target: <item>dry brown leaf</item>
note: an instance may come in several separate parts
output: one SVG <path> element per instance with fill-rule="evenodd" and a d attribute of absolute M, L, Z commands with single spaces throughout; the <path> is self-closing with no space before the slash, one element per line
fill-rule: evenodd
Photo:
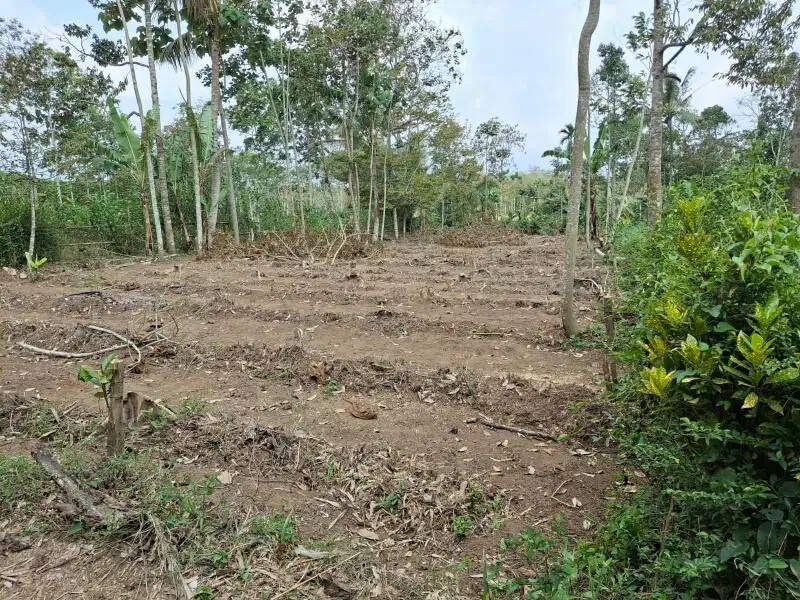
<path fill-rule="evenodd" d="M 381 539 L 379 534 L 373 531 L 368 529 L 363 528 L 357 530 L 357 534 L 362 537 L 374 541 L 378 541 Z"/>
<path fill-rule="evenodd" d="M 366 420 L 377 419 L 377 412 L 369 406 L 350 400 L 345 400 L 350 404 L 349 413 L 355 418 Z"/>

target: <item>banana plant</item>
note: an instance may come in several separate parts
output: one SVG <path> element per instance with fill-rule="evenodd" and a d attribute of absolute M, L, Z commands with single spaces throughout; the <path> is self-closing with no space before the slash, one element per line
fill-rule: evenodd
<path fill-rule="evenodd" d="M 93 145 L 100 155 L 99 160 L 105 170 L 113 172 L 122 170 L 127 172 L 136 180 L 139 190 L 145 228 L 145 238 L 146 248 L 150 250 L 152 237 L 149 211 L 147 207 L 147 190 L 148 177 L 145 154 L 149 149 L 147 142 L 149 115 L 143 120 L 145 124 L 144 139 L 134 132 L 126 115 L 120 114 L 112 98 L 108 98 L 107 103 L 109 118 L 113 127 L 117 147 L 111 147 L 98 144 Z"/>
<path fill-rule="evenodd" d="M 220 151 L 213 148 L 212 127 L 212 108 L 211 103 L 206 103 L 198 114 L 189 105 L 185 106 L 188 128 L 188 135 L 193 136 L 197 147 L 201 186 L 201 191 L 207 188 L 207 183 L 211 175 L 211 171 Z M 174 189 L 184 174 L 190 172 L 191 164 L 191 156 L 187 138 L 175 131 L 165 135 L 166 164 L 168 181 Z M 200 200 L 204 212 L 208 215 L 209 203 L 205 194 L 201 193 Z M 223 187 L 220 191 L 220 202 L 224 201 L 227 195 L 227 189 Z"/>

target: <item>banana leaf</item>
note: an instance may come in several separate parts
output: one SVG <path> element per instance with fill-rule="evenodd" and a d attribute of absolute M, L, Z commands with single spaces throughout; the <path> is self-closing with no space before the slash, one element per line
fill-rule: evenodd
<path fill-rule="evenodd" d="M 105 147 L 106 155 L 110 160 L 128 169 L 139 179 L 144 178 L 145 167 L 141 139 L 132 129 L 126 116 L 119 113 L 113 101 L 110 97 L 106 102 L 109 110 L 109 116 L 112 123 L 119 152 Z"/>

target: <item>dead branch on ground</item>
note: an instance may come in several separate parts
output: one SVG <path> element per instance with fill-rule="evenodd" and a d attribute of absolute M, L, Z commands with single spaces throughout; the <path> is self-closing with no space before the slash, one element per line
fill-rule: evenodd
<path fill-rule="evenodd" d="M 481 418 L 479 422 L 485 426 L 496 429 L 508 431 L 532 437 L 554 441 L 558 441 L 557 437 L 544 431 L 526 429 L 510 425 L 508 425 L 491 421 L 485 418 Z"/>
<path fill-rule="evenodd" d="M 67 494 L 68 498 L 74 501 L 82 511 L 85 516 L 96 521 L 105 521 L 118 519 L 124 516 L 123 512 L 97 502 L 93 499 L 90 491 L 68 473 L 63 468 L 51 455 L 43 451 L 33 451 L 32 456 L 53 479 L 58 486 Z M 108 497 L 103 499 L 108 501 Z"/>

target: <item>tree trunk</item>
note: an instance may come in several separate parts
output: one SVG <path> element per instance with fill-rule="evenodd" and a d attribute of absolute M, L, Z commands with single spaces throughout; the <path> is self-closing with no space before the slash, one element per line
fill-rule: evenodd
<path fill-rule="evenodd" d="M 394 238 L 395 240 L 399 239 L 398 216 L 396 207 L 393 207 L 393 214 L 394 234 Z"/>
<path fill-rule="evenodd" d="M 36 225 L 36 213 L 38 201 L 38 190 L 35 175 L 31 176 L 30 201 L 30 231 L 28 252 L 31 258 L 35 258 Z"/>
<path fill-rule="evenodd" d="M 145 252 L 148 253 L 152 250 L 152 233 L 149 212 L 147 205 L 147 198 L 144 186 L 141 186 L 140 191 L 140 202 L 143 215 L 145 234 Z"/>
<path fill-rule="evenodd" d="M 375 139 L 374 120 L 373 115 L 370 130 L 370 159 L 369 168 L 370 174 L 367 219 L 366 229 L 368 233 L 373 231 L 373 212 L 376 212 L 373 206 L 373 202 L 377 202 L 375 179 L 374 154 Z M 377 240 L 377 229 L 374 230 L 373 237 L 373 241 Z"/>
<path fill-rule="evenodd" d="M 226 170 L 227 187 L 228 191 L 229 208 L 231 215 L 231 221 L 235 245 L 240 245 L 240 237 L 238 219 L 238 211 L 232 169 L 232 153 L 230 149 L 226 121 L 224 111 L 224 107 L 220 106 L 220 120 L 222 132 Z"/>
<path fill-rule="evenodd" d="M 384 182 L 382 215 L 380 233 L 380 240 L 383 241 L 385 228 L 387 203 L 388 189 L 388 160 L 391 150 L 391 124 L 390 117 L 391 113 L 390 110 L 387 119 L 387 145 L 384 158 Z"/>
<path fill-rule="evenodd" d="M 589 58 L 591 39 L 599 20 L 600 0 L 590 0 L 589 9 L 580 37 L 578 57 L 578 79 L 579 89 L 576 114 L 574 138 L 572 147 L 571 170 L 565 245 L 564 288 L 562 296 L 562 321 L 566 335 L 571 336 L 578 333 L 578 325 L 574 309 L 574 287 L 575 267 L 578 241 L 579 215 L 582 181 L 583 151 L 588 119 L 588 111 L 590 96 Z"/>
<path fill-rule="evenodd" d="M 184 242 L 186 247 L 189 248 L 191 245 L 191 240 L 185 220 L 181 205 L 181 201 L 179 191 L 176 187 L 173 195 L 175 200 L 175 204 L 177 212 L 181 226 Z"/>
<path fill-rule="evenodd" d="M 647 106 L 646 99 L 649 86 L 651 82 L 652 71 L 646 83 L 644 93 L 641 110 L 640 111 L 638 129 L 635 144 L 628 169 L 627 168 L 626 178 L 621 201 L 617 209 L 615 220 L 619 219 L 625 207 L 632 177 L 632 174 L 636 164 L 640 147 L 644 124 L 645 115 Z"/>
<path fill-rule="evenodd" d="M 212 154 L 216 151 L 218 144 L 218 130 L 217 123 L 220 112 L 221 102 L 220 77 L 220 64 L 221 60 L 219 36 L 219 26 L 217 22 L 214 27 L 214 33 L 211 43 L 211 95 L 212 117 Z M 213 236 L 216 230 L 219 207 L 219 200 L 221 184 L 221 168 L 219 158 L 217 155 L 213 160 L 211 184 L 211 194 L 207 228 L 207 249 L 211 249 L 213 245 Z"/>
<path fill-rule="evenodd" d="M 661 218 L 662 208 L 662 182 L 661 177 L 662 165 L 663 143 L 664 82 L 663 71 L 664 45 L 666 14 L 666 9 L 662 0 L 654 0 L 653 60 L 651 69 L 652 73 L 652 91 L 650 133 L 650 148 L 648 182 L 649 193 L 648 208 L 648 224 L 652 227 L 656 225 Z"/>
<path fill-rule="evenodd" d="M 591 142 L 591 107 L 587 107 L 587 136 L 589 147 L 589 162 L 586 169 L 587 183 L 587 188 L 585 208 L 585 241 L 588 249 L 591 251 L 592 247 L 591 240 L 591 214 L 592 208 L 591 203 L 592 181 L 592 162 L 593 154 Z"/>
<path fill-rule="evenodd" d="M 794 95 L 793 124 L 789 146 L 789 167 L 794 170 L 800 169 L 800 66 L 798 66 L 795 74 Z M 790 177 L 790 189 L 789 191 L 791 206 L 793 210 L 796 214 L 800 214 L 800 175 L 795 174 Z"/>
<path fill-rule="evenodd" d="M 160 106 L 153 41 L 151 0 L 145 0 L 144 5 L 146 40 L 151 93 L 152 115 L 155 127 L 155 141 L 158 169 L 158 181 L 161 204 L 161 215 L 163 222 L 164 234 L 167 252 L 175 255 L 175 244 L 168 193 L 168 187 L 166 171 L 166 160 L 162 125 L 160 115 Z"/>
<path fill-rule="evenodd" d="M 147 179 L 154 218 L 154 224 L 156 232 L 157 250 L 159 257 L 164 257 L 164 247 L 154 177 L 152 161 L 149 144 L 143 144 L 143 151 L 145 158 L 145 172 L 142 177 Z M 142 135 L 142 142 L 146 141 L 147 122 L 137 81 L 129 32 L 121 0 L 115 0 L 122 23 L 130 71 L 132 85 L 135 95 L 141 123 Z"/>
<path fill-rule="evenodd" d="M 190 125 L 190 131 L 189 140 L 192 159 L 194 192 L 196 219 L 196 232 L 195 247 L 197 256 L 202 256 L 203 252 L 203 225 L 202 204 L 201 199 L 202 195 L 200 179 L 200 168 L 198 152 L 194 132 Z M 173 5 L 175 13 L 175 18 L 177 26 L 177 36 L 182 66 L 184 71 L 186 90 L 186 105 L 190 110 L 192 106 L 191 83 L 191 76 L 189 68 L 188 58 L 183 44 L 181 19 L 177 0 L 173 0 Z"/>

